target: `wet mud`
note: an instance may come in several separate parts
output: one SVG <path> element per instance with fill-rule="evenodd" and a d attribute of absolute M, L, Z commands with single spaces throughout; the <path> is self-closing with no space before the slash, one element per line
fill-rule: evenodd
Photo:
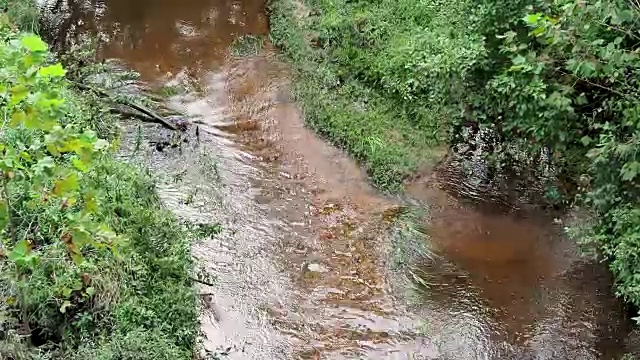
<path fill-rule="evenodd" d="M 124 123 L 123 156 L 146 163 L 159 178 L 159 193 L 165 204 L 180 217 L 197 223 L 222 224 L 222 233 L 195 243 L 192 254 L 207 272 L 215 275 L 214 286 L 201 286 L 205 300 L 202 318 L 204 345 L 211 353 L 224 352 L 231 359 L 619 359 L 631 350 L 627 345 L 630 323 L 620 302 L 612 295 L 611 280 L 605 268 L 580 257 L 575 244 L 562 235 L 562 221 L 544 213 L 469 202 L 443 189 L 437 171 L 407 185 L 406 198 L 384 196 L 371 187 L 358 163 L 305 128 L 303 114 L 289 94 L 291 73 L 267 41 L 259 54 L 235 58 L 229 48 L 244 35 L 266 37 L 269 31 L 264 1 L 184 0 L 111 0 L 77 2 L 57 9 L 70 34 L 94 33 L 100 40 L 100 56 L 117 60 L 138 72 L 151 87 L 180 89 L 166 103 L 191 124 L 184 135 L 189 141 L 161 151 L 147 144 L 164 141 L 171 133 L 150 124 Z M 410 241 L 426 244 L 433 254 L 411 259 L 410 267 L 400 268 L 391 263 L 397 244 L 391 239 L 400 214 L 409 208 L 419 208 L 426 213 Z"/>

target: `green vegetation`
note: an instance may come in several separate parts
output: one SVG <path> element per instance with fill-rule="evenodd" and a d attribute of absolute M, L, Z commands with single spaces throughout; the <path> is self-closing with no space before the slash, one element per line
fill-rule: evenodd
<path fill-rule="evenodd" d="M 151 178 L 139 169 L 116 160 L 112 138 L 115 118 L 95 95 L 78 93 L 67 78 L 66 70 L 47 49 L 47 45 L 36 35 L 20 33 L 11 26 L 6 15 L 0 12 L 0 107 L 4 113 L 0 133 L 0 178 L 2 183 L 0 201 L 0 358 L 19 359 L 192 359 L 198 331 L 196 296 L 190 278 L 193 271 L 189 243 L 184 229 L 168 211 L 161 210 Z"/>
<path fill-rule="evenodd" d="M 386 190 L 400 190 L 403 180 L 422 167 L 431 164 L 437 156 L 437 146 L 444 140 L 445 130 L 442 113 L 414 99 L 390 92 L 385 87 L 380 76 L 385 71 L 389 58 L 381 52 L 393 33 L 413 26 L 404 20 L 391 15 L 392 9 L 383 14 L 375 3 L 368 2 L 338 1 L 315 1 L 308 4 L 315 16 L 307 16 L 303 4 L 288 0 L 273 0 L 270 5 L 271 17 L 271 37 L 293 61 L 301 75 L 295 91 L 303 106 L 308 125 L 337 145 L 346 149 L 365 166 L 374 184 Z M 367 17 L 371 17 L 371 23 L 384 21 L 386 28 L 368 28 Z M 394 80 L 386 79 L 390 84 Z"/>
<path fill-rule="evenodd" d="M 264 47 L 264 43 L 265 39 L 262 37 L 251 35 L 247 35 L 236 38 L 231 45 L 230 51 L 232 56 L 237 57 L 255 56 L 261 52 Z"/>
<path fill-rule="evenodd" d="M 36 32 L 39 27 L 39 12 L 35 5 L 35 1 L 31 0 L 0 0 L 0 11 L 8 16 L 14 24 L 15 24 L 21 29 L 32 32 Z"/>
<path fill-rule="evenodd" d="M 273 40 L 293 62 L 300 78 L 297 89 L 310 126 L 350 152 L 366 166 L 375 184 L 385 189 L 395 189 L 430 157 L 432 147 L 445 141 L 452 145 L 466 140 L 463 129 L 489 131 L 500 143 L 487 158 L 490 165 L 537 171 L 553 169 L 553 180 L 546 184 L 553 201 L 566 205 L 575 204 L 592 210 L 594 223 L 579 235 L 579 241 L 595 247 L 608 262 L 615 276 L 618 294 L 636 307 L 640 306 L 640 142 L 640 49 L 640 7 L 635 1 L 611 0 L 588 2 L 575 0 L 481 1 L 400 0 L 272 0 L 270 5 Z"/>

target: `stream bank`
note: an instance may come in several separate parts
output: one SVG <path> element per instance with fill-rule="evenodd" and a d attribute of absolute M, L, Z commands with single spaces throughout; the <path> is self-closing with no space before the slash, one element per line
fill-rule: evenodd
<path fill-rule="evenodd" d="M 580 258 L 575 245 L 563 237 L 561 227 L 543 214 L 506 210 L 500 207 L 471 205 L 440 189 L 437 171 L 414 181 L 407 189 L 407 199 L 384 195 L 369 185 L 367 174 L 347 155 L 319 138 L 305 126 L 303 114 L 291 95 L 291 71 L 267 42 L 259 54 L 234 58 L 228 48 L 243 35 L 266 36 L 269 30 L 264 1 L 189 1 L 189 6 L 168 1 L 139 1 L 107 0 L 70 15 L 73 31 L 95 31 L 101 40 L 101 57 L 117 60 L 137 71 L 152 87 L 176 89 L 168 105 L 182 112 L 190 123 L 188 143 L 160 151 L 154 146 L 143 146 L 134 154 L 164 180 L 158 190 L 162 200 L 178 217 L 195 222 L 220 223 L 224 231 L 193 246 L 193 256 L 217 277 L 213 287 L 203 287 L 207 309 L 202 315 L 205 345 L 212 353 L 223 351 L 231 359 L 412 359 L 617 359 L 625 354 L 630 327 L 623 308 L 610 291 L 611 281 L 603 268 Z M 408 287 L 389 261 L 398 249 L 391 239 L 394 218 L 400 209 L 419 205 L 428 212 L 427 225 L 413 228 L 411 241 L 429 242 L 435 255 L 411 260 L 412 287 Z M 159 143 L 169 135 L 153 126 L 133 123 L 126 126 L 123 153 L 134 153 L 136 143 Z M 361 151 L 374 151 L 379 160 L 389 161 L 386 140 L 368 138 Z M 368 174 L 381 181 L 406 168 Z"/>
<path fill-rule="evenodd" d="M 147 172 L 120 159 L 112 148 L 117 127 L 117 118 L 111 114 L 103 99 L 92 93 L 82 93 L 75 86 L 67 68 L 56 62 L 57 57 L 37 35 L 20 32 L 11 16 L 27 9 L 32 14 L 38 13 L 30 1 L 0 3 L 0 60 L 2 67 L 0 78 L 0 96 L 5 120 L 0 131 L 0 151 L 3 161 L 0 205 L 0 359 L 166 359 L 191 358 L 198 331 L 197 297 L 190 280 L 193 264 L 190 252 L 190 238 L 194 235 L 160 204 L 152 179 Z"/>

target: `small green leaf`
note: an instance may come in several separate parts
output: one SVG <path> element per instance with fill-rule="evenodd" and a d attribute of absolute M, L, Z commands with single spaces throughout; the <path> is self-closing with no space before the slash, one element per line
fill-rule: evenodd
<path fill-rule="evenodd" d="M 21 42 L 22 46 L 23 46 L 27 49 L 32 52 L 42 52 L 47 50 L 47 46 L 45 42 L 41 38 L 33 34 L 29 34 L 31 35 L 26 35 L 22 37 Z"/>
<path fill-rule="evenodd" d="M 587 136 L 583 136 L 580 141 L 584 146 L 588 146 L 592 141 L 591 137 Z"/>
<path fill-rule="evenodd" d="M 71 160 L 73 165 L 77 170 L 78 170 L 82 172 L 86 172 L 89 170 L 88 163 L 85 162 L 80 159 L 80 158 L 75 157 Z"/>
<path fill-rule="evenodd" d="M 28 152 L 24 151 L 23 150 L 20 154 L 20 157 L 26 161 L 29 162 L 33 161 L 31 156 Z"/>
<path fill-rule="evenodd" d="M 80 280 L 73 282 L 73 290 L 79 291 L 82 290 L 83 286 L 82 282 Z"/>
<path fill-rule="evenodd" d="M 96 292 L 95 288 L 91 287 L 88 287 L 85 291 L 88 297 L 92 297 Z"/>
<path fill-rule="evenodd" d="M 13 249 L 8 253 L 8 259 L 16 263 L 24 262 L 26 258 L 30 251 L 30 243 L 26 240 L 22 240 L 17 242 Z"/>
<path fill-rule="evenodd" d="M 519 54 L 513 58 L 512 61 L 514 65 L 521 65 L 525 63 L 526 62 L 526 58 Z"/>
<path fill-rule="evenodd" d="M 64 302 L 60 308 L 61 309 L 59 309 L 61 313 L 65 314 L 68 308 L 72 307 L 72 305 L 70 301 L 64 301 Z"/>
<path fill-rule="evenodd" d="M 46 175 L 44 174 L 50 173 L 51 170 L 55 168 L 55 163 L 53 158 L 49 156 L 48 156 L 41 158 L 32 168 L 37 176 Z"/>
<path fill-rule="evenodd" d="M 56 63 L 56 64 L 44 67 L 41 68 L 38 72 L 40 76 L 47 77 L 63 77 L 66 73 L 66 72 L 61 63 Z"/>
<path fill-rule="evenodd" d="M 535 14 L 529 14 L 524 17 L 524 20 L 527 24 L 532 25 L 536 24 L 540 19 L 542 16 L 542 14 L 541 13 L 537 13 Z"/>

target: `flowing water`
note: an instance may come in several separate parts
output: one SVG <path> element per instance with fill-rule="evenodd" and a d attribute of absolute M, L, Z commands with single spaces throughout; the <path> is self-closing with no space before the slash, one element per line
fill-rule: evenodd
<path fill-rule="evenodd" d="M 430 244 L 437 256 L 414 261 L 410 287 L 390 260 L 398 249 L 392 238 L 394 220 L 409 201 L 383 196 L 369 186 L 365 174 L 349 157 L 305 129 L 302 114 L 289 95 L 290 72 L 267 43 L 257 55 L 234 57 L 229 50 L 235 40 L 245 35 L 264 36 L 269 32 L 264 0 L 72 0 L 45 2 L 44 6 L 56 16 L 59 40 L 94 32 L 101 41 L 100 56 L 117 60 L 140 73 L 144 81 L 155 87 L 170 85 L 182 89 L 167 102 L 192 124 L 175 147 L 146 146 L 164 142 L 172 134 L 153 125 L 125 124 L 124 154 L 134 153 L 143 139 L 137 158 L 146 161 L 160 178 L 159 193 L 165 204 L 180 217 L 194 222 L 223 225 L 222 233 L 194 244 L 193 255 L 216 278 L 213 286 L 202 286 L 205 307 L 202 317 L 205 347 L 213 352 L 223 350 L 230 359 L 616 359 L 632 351 L 625 311 L 610 291 L 611 281 L 605 268 L 580 258 L 575 245 L 561 235 L 561 225 L 543 213 L 468 203 L 441 189 L 437 173 L 407 186 L 411 204 L 426 208 L 426 233 L 412 240 Z"/>

